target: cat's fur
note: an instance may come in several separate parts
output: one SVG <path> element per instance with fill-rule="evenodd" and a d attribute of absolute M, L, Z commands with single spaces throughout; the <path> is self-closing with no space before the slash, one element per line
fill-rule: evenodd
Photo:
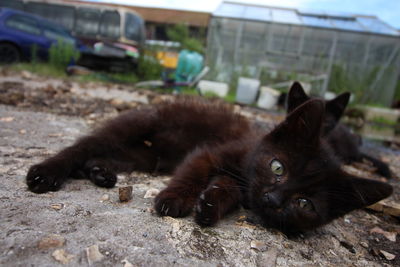
<path fill-rule="evenodd" d="M 339 121 L 343 114 L 350 98 L 350 93 L 345 92 L 333 99 L 326 102 L 325 116 L 323 130 L 322 134 L 332 148 L 338 158 L 343 162 L 347 164 L 354 162 L 361 162 L 365 159 L 372 163 L 375 168 L 377 173 L 387 178 L 391 178 L 391 173 L 387 164 L 361 151 L 360 148 L 362 141 L 360 136 L 351 132 L 348 127 L 341 123 Z M 299 106 L 312 98 L 307 95 L 299 82 L 294 82 L 287 96 L 287 112 L 289 113 Z"/>
<path fill-rule="evenodd" d="M 266 227 L 273 227 L 289 233 L 311 229 L 324 224 L 352 210 L 366 206 L 386 197 L 392 193 L 392 187 L 386 183 L 354 177 L 341 170 L 338 162 L 320 136 L 324 115 L 324 102 L 319 100 L 311 100 L 296 109 L 268 135 L 253 127 L 251 123 L 222 104 L 210 103 L 200 100 L 184 99 L 151 108 L 129 112 L 118 117 L 90 135 L 83 138 L 42 163 L 32 166 L 27 175 L 27 183 L 30 190 L 37 193 L 58 190 L 66 179 L 71 176 L 86 176 L 99 186 L 112 187 L 116 181 L 116 172 L 138 170 L 149 172 L 173 172 L 173 177 L 167 188 L 161 191 L 155 200 L 155 209 L 159 215 L 178 217 L 189 215 L 194 208 L 196 222 L 205 226 L 213 225 L 226 214 L 242 205 L 253 210 L 262 220 Z M 272 163 L 279 162 L 283 167 L 278 175 Z"/>

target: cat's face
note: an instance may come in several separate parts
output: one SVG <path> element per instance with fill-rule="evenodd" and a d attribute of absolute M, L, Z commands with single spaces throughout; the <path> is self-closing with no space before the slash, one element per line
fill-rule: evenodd
<path fill-rule="evenodd" d="M 324 103 L 320 100 L 311 100 L 296 109 L 273 131 L 264 138 L 249 158 L 248 174 L 250 181 L 248 194 L 249 203 L 254 212 L 259 215 L 267 227 L 276 228 L 287 233 L 293 233 L 311 229 L 327 223 L 334 219 L 351 211 L 371 204 L 390 195 L 392 191 L 391 186 L 380 182 L 353 177 L 341 170 L 339 165 L 327 146 L 321 141 L 320 134 L 322 128 L 324 116 Z"/>
<path fill-rule="evenodd" d="M 322 133 L 324 136 L 330 132 L 334 128 L 341 118 L 350 98 L 350 93 L 345 92 L 333 99 L 325 102 L 325 116 L 323 122 Z M 294 82 L 289 91 L 287 98 L 286 108 L 288 113 L 292 112 L 296 108 L 300 105 L 311 99 L 305 92 L 303 88 L 299 82 Z"/>

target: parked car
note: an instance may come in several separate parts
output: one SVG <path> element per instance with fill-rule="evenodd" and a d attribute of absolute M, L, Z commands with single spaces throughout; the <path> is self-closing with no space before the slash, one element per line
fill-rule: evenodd
<path fill-rule="evenodd" d="M 0 8 L 0 63 L 11 63 L 30 59 L 33 45 L 37 45 L 37 56 L 42 59 L 47 59 L 48 55 L 48 51 L 52 44 L 56 43 L 59 40 L 70 44 L 80 51 L 86 50 L 86 48 L 80 41 L 75 38 L 63 27 L 38 16 L 24 12 L 7 8 Z"/>

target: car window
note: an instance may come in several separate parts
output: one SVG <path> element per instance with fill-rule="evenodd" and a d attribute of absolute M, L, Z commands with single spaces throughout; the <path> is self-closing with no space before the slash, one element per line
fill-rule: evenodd
<path fill-rule="evenodd" d="M 107 38 L 116 39 L 120 37 L 120 16 L 118 12 L 116 11 L 104 11 L 101 17 L 100 28 L 100 35 Z"/>
<path fill-rule="evenodd" d="M 140 17 L 137 16 L 131 13 L 126 13 L 125 28 L 125 34 L 126 38 L 132 40 L 140 42 L 142 41 L 142 32 L 141 27 L 142 29 L 143 22 Z"/>
<path fill-rule="evenodd" d="M 41 31 L 40 30 L 35 19 L 26 16 L 20 15 L 11 15 L 6 21 L 6 25 L 11 28 L 29 33 L 31 34 L 40 35 Z"/>
<path fill-rule="evenodd" d="M 92 8 L 79 8 L 77 12 L 77 15 L 75 23 L 75 30 L 77 34 L 85 36 L 95 36 L 98 32 L 100 18 L 100 14 L 101 14 L 100 10 Z"/>
<path fill-rule="evenodd" d="M 75 39 L 68 34 L 65 30 L 59 27 L 52 25 L 48 25 L 50 24 L 46 25 L 42 25 L 43 31 L 44 36 L 50 39 L 57 40 L 61 40 L 67 43 L 75 45 Z"/>

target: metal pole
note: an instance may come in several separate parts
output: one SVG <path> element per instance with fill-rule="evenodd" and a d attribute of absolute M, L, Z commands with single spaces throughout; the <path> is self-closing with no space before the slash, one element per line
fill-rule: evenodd
<path fill-rule="evenodd" d="M 327 76 L 326 79 L 324 80 L 322 94 L 323 96 L 327 90 L 331 73 L 333 63 L 336 51 L 337 43 L 338 39 L 338 35 L 337 31 L 334 31 L 333 40 L 330 51 L 329 58 L 327 73 L 326 72 Z"/>

